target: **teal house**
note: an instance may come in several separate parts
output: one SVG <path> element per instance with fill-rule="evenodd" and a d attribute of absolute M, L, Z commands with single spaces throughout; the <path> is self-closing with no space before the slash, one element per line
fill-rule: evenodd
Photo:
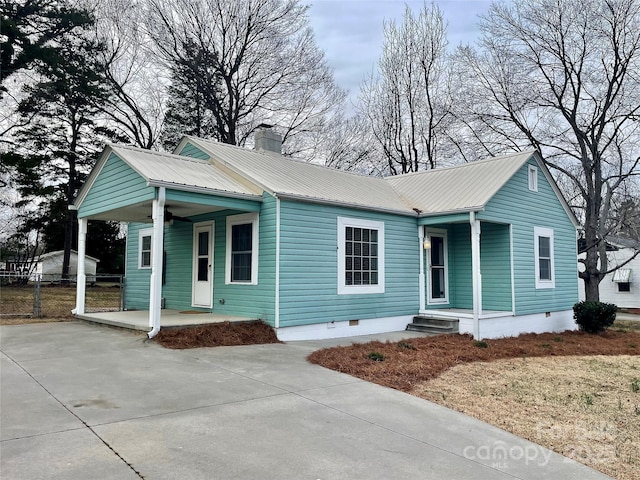
<path fill-rule="evenodd" d="M 117 315 L 143 315 L 151 337 L 167 322 L 170 314 L 202 312 L 202 318 L 260 319 L 272 326 L 282 340 L 325 338 L 403 330 L 418 316 L 457 320 L 460 333 L 471 333 L 477 338 L 492 338 L 522 333 L 573 329 L 572 306 L 578 299 L 576 220 L 536 151 L 522 152 L 458 166 L 387 178 L 363 176 L 303 162 L 280 155 L 281 138 L 267 127 L 256 132 L 255 150 L 185 136 L 172 155 L 121 145 L 107 146 L 75 201 L 79 223 L 78 256 L 85 255 L 87 224 L 92 219 L 128 222 L 124 311 Z M 83 276 L 79 270 L 76 315 L 86 315 Z"/>

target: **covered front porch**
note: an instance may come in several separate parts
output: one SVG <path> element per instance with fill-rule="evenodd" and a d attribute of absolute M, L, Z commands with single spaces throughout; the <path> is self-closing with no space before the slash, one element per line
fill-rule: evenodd
<path fill-rule="evenodd" d="M 481 221 L 475 211 L 419 218 L 419 233 L 422 246 L 420 272 L 420 317 L 459 321 L 460 332 L 473 333 L 475 338 L 482 338 L 481 325 L 489 325 L 493 320 L 506 321 L 515 315 L 513 256 L 511 229 L 510 224 Z"/>
<path fill-rule="evenodd" d="M 264 317 L 243 311 L 230 311 L 229 296 L 222 297 L 214 304 L 214 278 L 219 291 L 225 291 L 225 222 L 229 216 L 251 215 L 256 219 L 261 209 L 263 198 L 261 189 L 238 181 L 205 161 L 122 146 L 108 146 L 80 192 L 73 206 L 78 212 L 78 277 L 75 315 L 86 320 L 148 331 L 152 338 L 162 327 L 183 326 L 226 321 L 246 321 Z M 85 307 L 85 284 L 84 257 L 86 253 L 87 232 L 91 220 L 128 222 L 124 306 L 127 311 L 106 313 L 87 313 Z"/>
<path fill-rule="evenodd" d="M 164 309 L 161 314 L 162 328 L 177 328 L 229 322 L 239 322 L 237 323 L 256 321 L 260 319 L 255 318 L 208 312 L 189 310 L 184 311 Z M 102 312 L 92 313 L 76 314 L 77 318 L 93 323 L 147 332 L 153 327 L 149 325 L 149 311 L 145 310 L 136 310 L 134 311 Z"/>

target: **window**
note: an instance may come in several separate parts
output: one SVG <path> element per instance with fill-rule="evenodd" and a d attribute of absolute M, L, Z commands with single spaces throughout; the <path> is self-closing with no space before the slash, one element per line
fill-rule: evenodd
<path fill-rule="evenodd" d="M 248 214 L 236 215 L 227 217 L 226 232 L 226 276 L 225 280 L 227 284 L 233 283 L 244 284 L 257 284 L 258 254 L 258 214 Z"/>
<path fill-rule="evenodd" d="M 384 293 L 384 223 L 358 219 L 338 217 L 338 294 Z"/>
<path fill-rule="evenodd" d="M 139 240 L 138 269 L 147 269 L 151 268 L 152 256 L 151 258 L 152 246 L 152 235 L 153 229 L 151 228 L 139 230 Z"/>
<path fill-rule="evenodd" d="M 538 170 L 536 166 L 530 165 L 528 167 L 528 187 L 530 191 L 538 192 L 538 181 L 537 176 Z"/>
<path fill-rule="evenodd" d="M 613 282 L 617 283 L 617 291 L 620 293 L 627 293 L 631 291 L 630 286 L 632 273 L 631 269 L 618 268 L 614 273 L 612 279 Z"/>
<path fill-rule="evenodd" d="M 554 243 L 553 230 L 548 228 L 534 227 L 535 272 L 536 278 L 536 289 L 555 288 L 554 263 Z"/>
<path fill-rule="evenodd" d="M 618 282 L 617 284 L 619 293 L 626 293 L 630 292 L 630 283 L 628 282 Z"/>

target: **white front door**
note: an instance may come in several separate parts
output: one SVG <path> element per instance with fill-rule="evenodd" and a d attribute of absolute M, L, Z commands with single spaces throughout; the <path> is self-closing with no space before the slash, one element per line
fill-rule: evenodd
<path fill-rule="evenodd" d="M 448 258 L 447 235 L 445 230 L 427 230 L 426 233 L 430 246 L 427 252 L 427 265 L 428 269 L 427 282 L 428 304 L 439 304 L 448 303 Z"/>
<path fill-rule="evenodd" d="M 213 294 L 213 250 L 214 222 L 203 222 L 194 224 L 193 237 L 193 266 L 192 289 L 192 305 L 196 307 L 211 307 Z"/>

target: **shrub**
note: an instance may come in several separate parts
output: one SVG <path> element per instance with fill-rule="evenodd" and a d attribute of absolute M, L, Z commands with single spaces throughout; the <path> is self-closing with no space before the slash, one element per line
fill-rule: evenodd
<path fill-rule="evenodd" d="M 379 362 L 384 361 L 385 358 L 384 355 L 378 352 L 371 352 L 366 356 L 370 359 L 374 361 L 378 361 Z"/>
<path fill-rule="evenodd" d="M 581 330 L 590 333 L 598 333 L 603 331 L 607 328 L 612 325 L 615 319 L 617 307 L 613 304 L 600 302 L 583 301 L 575 304 L 573 308 L 575 321 L 579 326 Z"/>
<path fill-rule="evenodd" d="M 474 346 L 480 348 L 488 348 L 488 343 L 484 341 L 474 341 Z"/>

